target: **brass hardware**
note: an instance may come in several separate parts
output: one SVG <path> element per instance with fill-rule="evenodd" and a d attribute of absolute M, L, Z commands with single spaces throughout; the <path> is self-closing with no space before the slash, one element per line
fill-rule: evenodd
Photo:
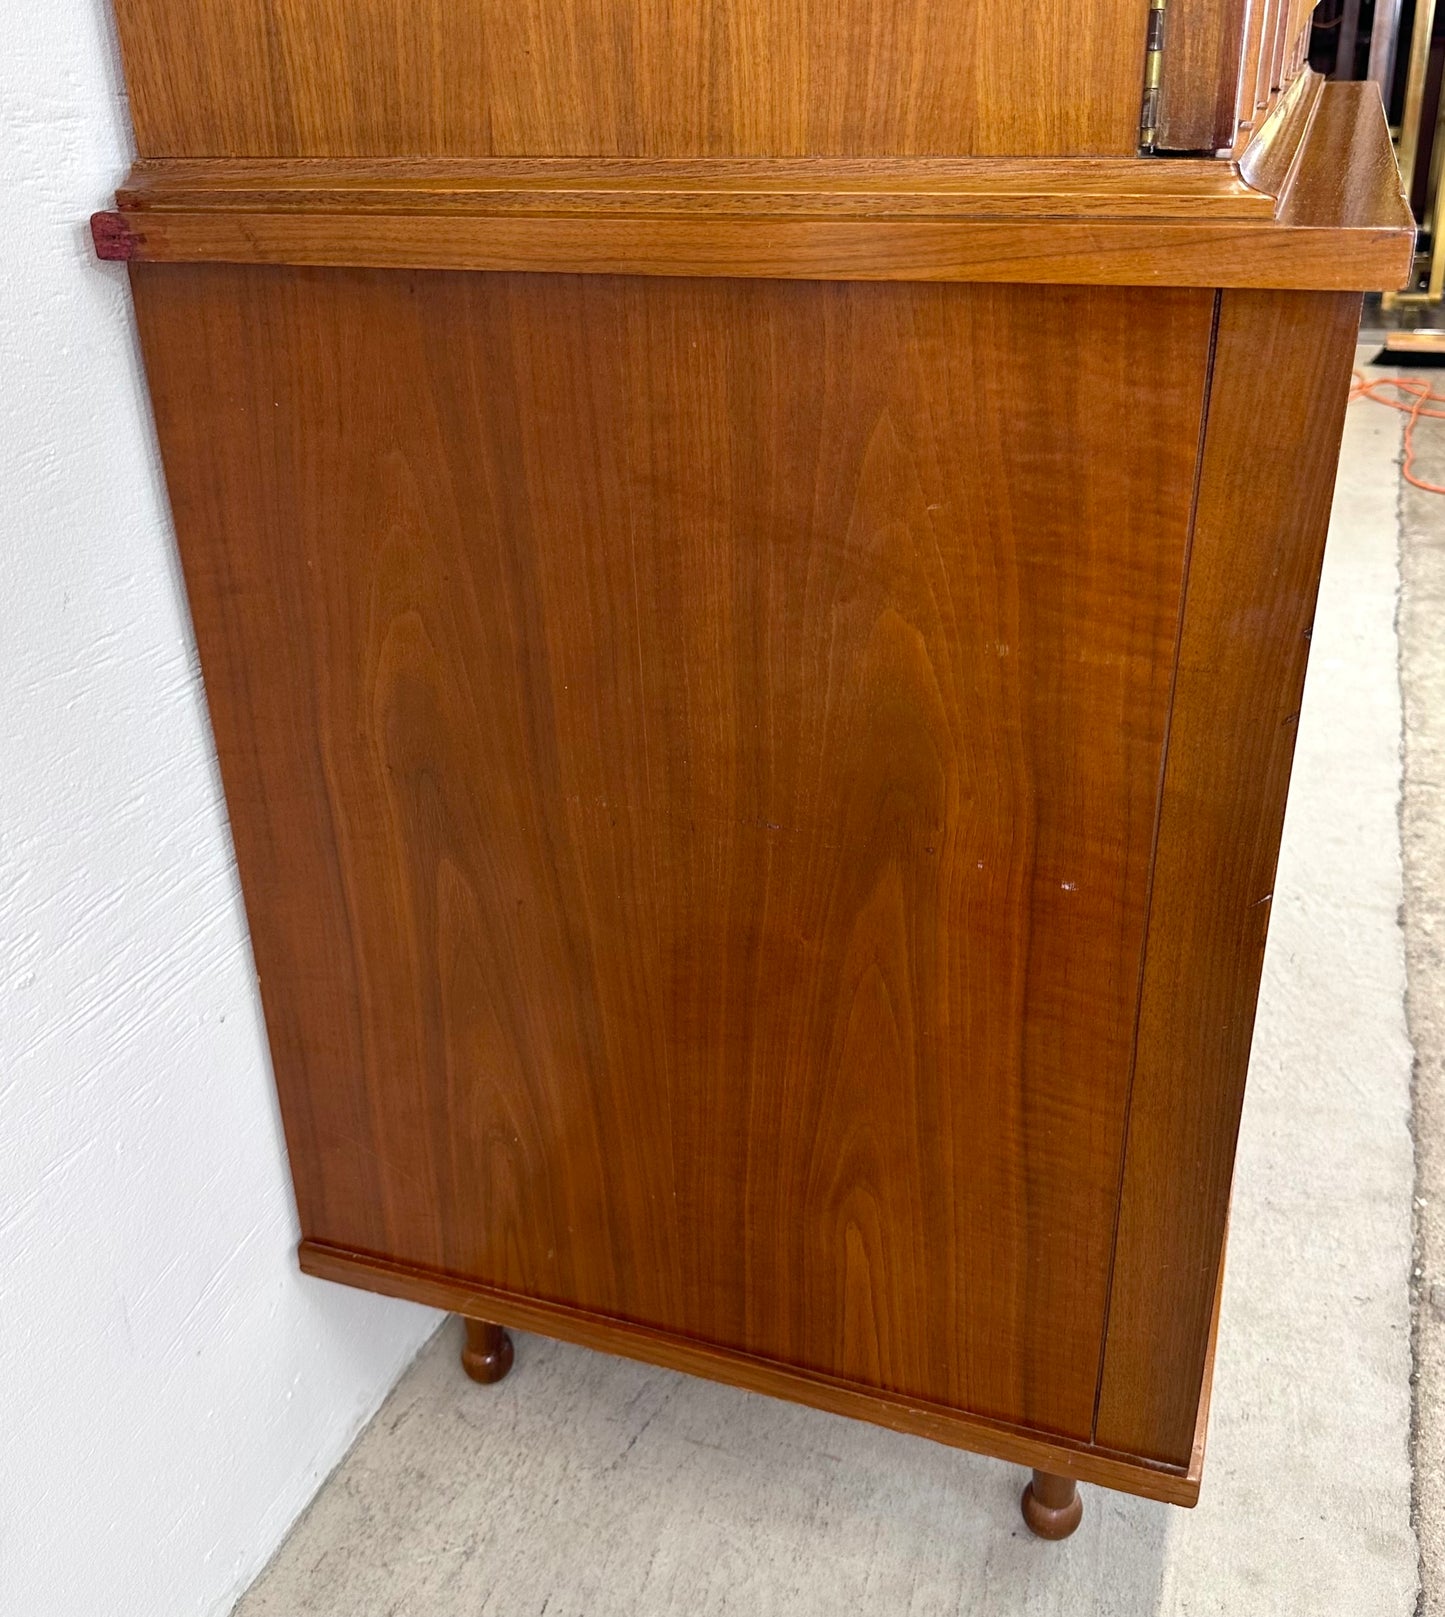
<path fill-rule="evenodd" d="M 1157 139 L 1162 76 L 1165 0 L 1150 0 L 1149 21 L 1147 31 L 1143 98 L 1141 108 L 1139 145 L 1141 152 L 1150 153 L 1154 151 Z"/>
<path fill-rule="evenodd" d="M 1417 0 L 1411 35 L 1403 113 L 1397 145 L 1397 158 L 1406 200 L 1411 199 L 1420 149 L 1430 45 L 1437 0 Z M 1437 110 L 1436 135 L 1433 145 L 1427 216 L 1418 223 L 1429 228 L 1431 247 L 1428 289 L 1386 293 L 1381 300 L 1384 309 L 1439 302 L 1445 287 L 1445 232 L 1439 228 L 1445 217 L 1445 121 L 1445 96 Z"/>
<path fill-rule="evenodd" d="M 1436 0 L 1418 0 L 1411 35 L 1409 63 L 1398 155 L 1404 188 L 1407 200 L 1411 193 L 1420 140 L 1420 129 Z"/>
<path fill-rule="evenodd" d="M 1401 0 L 1375 0 L 1375 5 L 1367 76 L 1380 86 L 1383 97 L 1388 101 L 1393 75 Z"/>

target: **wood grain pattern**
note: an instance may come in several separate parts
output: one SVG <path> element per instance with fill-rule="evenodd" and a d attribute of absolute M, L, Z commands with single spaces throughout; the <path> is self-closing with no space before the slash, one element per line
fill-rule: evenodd
<path fill-rule="evenodd" d="M 1260 37 L 1255 62 L 1255 95 L 1257 112 L 1270 108 L 1276 84 L 1275 72 L 1281 33 L 1287 19 L 1287 0 L 1267 0 L 1259 14 Z"/>
<path fill-rule="evenodd" d="M 1243 51 L 1247 0 L 1167 0 L 1157 147 L 1161 150 L 1214 152 L 1232 146 L 1234 141 L 1236 100 Z"/>
<path fill-rule="evenodd" d="M 658 215 L 557 217 L 318 214 L 226 212 L 125 215 L 130 261 L 159 264 L 217 263 L 653 276 L 1091 286 L 1216 288 L 1222 286 L 1368 290 L 1402 286 L 1410 273 L 1413 227 L 1405 221 L 1345 228 L 1290 222 L 1277 227 L 1212 223 L 1073 221 L 786 219 L 727 216 L 703 220 Z"/>
<path fill-rule="evenodd" d="M 485 1312 L 509 1326 L 798 1403 L 1003 1460 L 1181 1506 L 1194 1506 L 1199 1496 L 1203 1438 L 1188 1469 L 1114 1453 L 1092 1444 L 974 1415 L 918 1399 L 910 1399 L 704 1343 L 680 1335 L 519 1296 L 414 1267 L 306 1241 L 299 1248 L 300 1268 L 308 1275 L 463 1314 Z"/>
<path fill-rule="evenodd" d="M 1213 295 L 1007 288 L 468 276 L 133 266 L 137 307 L 245 888 L 305 1233 L 313 1240 L 981 1416 L 1086 1439 L 1092 1425 L 1158 782 Z"/>
<path fill-rule="evenodd" d="M 1400 192 L 1382 108 L 1373 85 L 1329 86 L 1310 75 L 1293 90 L 1240 163 L 992 160 L 799 163 L 645 161 L 434 163 L 144 163 L 120 194 L 123 216 L 98 215 L 97 247 L 142 262 L 219 262 L 685 276 L 1091 284 L 1365 289 L 1400 285 L 1410 272 L 1414 226 Z"/>
<path fill-rule="evenodd" d="M 1234 150 L 1236 154 L 1252 137 L 1263 121 L 1260 117 L 1256 94 L 1262 38 L 1261 17 L 1272 0 L 1246 0 L 1244 40 L 1236 92 Z"/>
<path fill-rule="evenodd" d="M 1392 147 L 1378 138 L 1385 117 L 1378 87 L 1371 81 L 1329 86 L 1317 101 L 1305 145 L 1290 170 L 1280 201 L 1280 217 L 1286 224 L 1305 219 L 1338 230 L 1342 242 L 1359 229 L 1376 229 L 1391 216 L 1402 233 L 1407 223 L 1413 248 L 1413 222 Z M 1328 162 L 1318 160 L 1323 153 L 1331 154 Z"/>
<path fill-rule="evenodd" d="M 447 213 L 659 213 L 850 217 L 1089 218 L 1184 221 L 1204 217 L 1248 222 L 1272 219 L 1277 192 L 1254 173 L 1247 183 L 1234 163 L 1181 158 L 1165 162 L 1098 158 L 1022 159 L 996 158 L 756 159 L 523 158 L 443 161 L 406 159 L 138 160 L 117 193 L 117 206 L 130 213 L 168 211 Z"/>
<path fill-rule="evenodd" d="M 1178 152 L 1227 151 L 1235 147 L 1241 130 L 1255 128 L 1303 69 L 1311 14 L 1317 0 L 1168 0 L 1158 149 Z"/>
<path fill-rule="evenodd" d="M 1284 194 L 1298 161 L 1305 153 L 1316 115 L 1322 105 L 1326 81 L 1320 74 L 1307 70 L 1298 76 L 1285 93 L 1275 101 L 1269 113 L 1240 155 L 1238 169 L 1241 179 L 1271 197 L 1279 198 Z M 1346 91 L 1346 101 L 1358 101 L 1358 93 Z M 1340 100 L 1338 94 L 1330 97 L 1331 107 Z"/>
<path fill-rule="evenodd" d="M 1299 36 L 1291 30 L 1295 27 L 1296 0 L 1284 0 L 1279 9 L 1270 80 L 1270 91 L 1277 94 L 1287 87 L 1293 69 L 1297 61 L 1296 48 Z"/>
<path fill-rule="evenodd" d="M 1194 1444 L 1227 1211 L 1236 1136 L 1311 623 L 1359 313 L 1358 299 L 1330 294 L 1271 295 L 1243 292 L 1223 295 L 1162 801 L 1119 1227 L 1096 1436 L 1106 1446 L 1182 1463 Z"/>
<path fill-rule="evenodd" d="M 877 1390 L 703 1344 L 676 1335 L 522 1297 L 425 1270 L 304 1240 L 299 1249 L 299 1265 L 306 1274 L 468 1315 L 483 1312 L 514 1327 L 775 1396 L 1030 1467 L 1181 1506 L 1190 1507 L 1198 1501 L 1207 1440 L 1213 1364 L 1217 1341 L 1224 1272 L 1221 1258 L 1209 1330 L 1207 1358 L 1188 1468 L 1110 1451 L 1094 1443 L 1054 1436 L 921 1401 L 899 1399 Z"/>
<path fill-rule="evenodd" d="M 145 156 L 762 156 L 982 154 L 1128 155 L 1136 149 L 1145 0 L 1077 0 L 1064 27 L 1054 6 L 965 0 L 556 0 L 282 0 L 117 0 L 116 8 L 138 148 Z"/>
<path fill-rule="evenodd" d="M 128 262 L 249 914 L 302 1223 L 305 1271 L 468 1315 L 468 1374 L 505 1374 L 511 1323 L 1020 1461 L 1036 1469 L 1025 1517 L 1055 1537 L 1078 1522 L 1077 1479 L 1192 1504 L 1202 1464 L 1229 1178 L 1304 655 L 1358 290 L 1403 284 L 1414 244 L 1377 93 L 1302 71 L 1309 0 L 1168 0 L 1159 134 L 1166 151 L 1238 150 L 1239 162 L 1136 157 L 1148 0 L 587 0 L 115 0 L 141 161 L 93 232 L 98 252 Z"/>

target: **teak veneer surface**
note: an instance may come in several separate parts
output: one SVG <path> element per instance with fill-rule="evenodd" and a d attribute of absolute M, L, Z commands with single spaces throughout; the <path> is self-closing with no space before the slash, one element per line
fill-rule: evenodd
<path fill-rule="evenodd" d="M 1372 84 L 1328 86 L 1303 74 L 1243 163 L 1082 159 L 1029 162 L 995 159 L 794 162 L 629 160 L 141 162 L 120 194 L 121 215 L 104 217 L 117 255 L 139 262 L 226 262 L 692 276 L 926 280 L 1355 290 L 1403 283 L 1412 262 L 1413 226 L 1400 188 L 1377 90 Z"/>
<path fill-rule="evenodd" d="M 1166 0 L 1161 92 L 1157 142 L 1165 150 L 1210 152 L 1233 145 L 1245 17 L 1252 0 Z"/>
<path fill-rule="evenodd" d="M 1191 1504 L 1199 1489 L 1234 1142 L 1359 294 L 1406 277 L 1414 240 L 1375 87 L 1324 84 L 1303 66 L 1308 0 L 1169 0 L 1159 141 L 1238 157 L 1138 159 L 1148 1 L 773 0 L 116 0 L 140 161 L 94 234 L 101 255 L 127 259 L 235 840 L 311 1273 L 651 1360 L 1079 1478 Z M 474 1375 L 504 1370 L 501 1332 L 478 1328 Z"/>
<path fill-rule="evenodd" d="M 1116 1261 L 1098 1419 L 1100 1443 L 1155 1458 L 1184 1459 L 1193 1440 L 1222 1246 L 1264 944 L 1360 305 L 1348 295 L 1239 292 L 1223 298 L 1203 455 L 1154 874 Z"/>
<path fill-rule="evenodd" d="M 548 0 L 191 0 L 115 0 L 138 149 L 150 157 L 800 156 L 821 155 L 1130 155 L 1137 146 L 1146 0 L 1077 0 L 1066 12 L 1039 0 Z"/>
<path fill-rule="evenodd" d="M 475 212 L 637 212 L 776 216 L 834 214 L 870 218 L 941 215 L 977 218 L 1229 219 L 1238 222 L 1273 218 L 1278 190 L 1246 182 L 1235 163 L 1197 160 L 954 158 L 675 159 L 530 157 L 477 159 L 139 159 L 117 194 L 117 205 L 128 212 L 193 211 Z M 1272 144 L 1292 156 L 1304 130 L 1292 122 Z"/>
<path fill-rule="evenodd" d="M 1272 105 L 1305 73 L 1310 21 L 1317 0 L 1166 0 L 1157 147 L 1166 152 L 1214 152 L 1236 148 L 1240 137 L 1257 131 Z"/>
<path fill-rule="evenodd" d="M 138 266 L 136 300 L 246 896 L 307 1239 L 937 1405 L 1087 1441 L 1093 1428 L 1163 750 L 1215 298 L 1202 292 L 882 285 Z"/>
<path fill-rule="evenodd" d="M 1181 1506 L 1193 1506 L 1198 1500 L 1207 1433 L 1208 1399 L 1201 1401 L 1194 1445 L 1188 1465 L 1159 1462 L 916 1399 L 880 1392 L 877 1388 L 738 1353 L 669 1332 L 621 1322 L 382 1259 L 303 1240 L 299 1252 L 300 1268 L 307 1274 L 530 1331 L 800 1403 L 997 1458 Z M 1209 1341 L 1212 1357 L 1217 1310 Z"/>

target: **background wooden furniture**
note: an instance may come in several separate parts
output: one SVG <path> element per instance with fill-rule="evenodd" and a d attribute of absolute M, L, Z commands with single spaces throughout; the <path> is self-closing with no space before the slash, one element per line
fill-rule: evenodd
<path fill-rule="evenodd" d="M 1197 1495 L 1235 1130 L 1360 290 L 1404 275 L 1412 241 L 1375 90 L 1299 72 L 1307 10 L 1296 0 L 1091 0 L 1064 26 L 1044 4 L 580 0 L 540 9 L 498 0 L 118 0 L 141 161 L 95 235 L 101 253 L 128 260 L 251 924 L 311 1273 L 451 1308 L 469 1317 L 468 1372 L 494 1380 L 511 1361 L 503 1324 L 541 1330 L 1016 1460 L 1036 1468 L 1024 1515 L 1046 1537 L 1073 1530 L 1078 1477 L 1185 1504 Z"/>

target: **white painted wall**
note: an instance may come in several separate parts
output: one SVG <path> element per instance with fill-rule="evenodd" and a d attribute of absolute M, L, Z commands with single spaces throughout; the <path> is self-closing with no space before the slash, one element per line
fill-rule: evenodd
<path fill-rule="evenodd" d="M 109 199 L 129 160 L 130 135 L 107 0 L 26 0 L 8 11 L 0 66 L 0 460 L 0 1610 L 20 1617 L 149 1617 L 223 1612 L 263 1563 L 437 1319 L 434 1314 L 299 1277 L 293 1256 L 297 1233 L 246 936 L 122 269 L 93 261 L 84 220 Z"/>

